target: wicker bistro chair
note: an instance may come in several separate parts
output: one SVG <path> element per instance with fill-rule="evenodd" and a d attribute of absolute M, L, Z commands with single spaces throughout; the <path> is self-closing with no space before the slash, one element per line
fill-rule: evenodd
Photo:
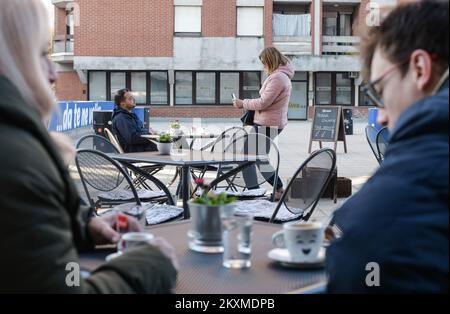
<path fill-rule="evenodd" d="M 105 128 L 104 130 L 106 137 L 116 148 L 121 154 L 125 153 L 117 138 L 109 129 Z"/>
<path fill-rule="evenodd" d="M 236 173 L 226 181 L 225 192 L 241 199 L 252 199 L 264 197 L 267 191 L 264 187 L 265 184 L 272 180 L 273 187 L 272 200 L 275 195 L 276 187 L 276 183 L 279 179 L 280 153 L 274 142 L 268 137 L 260 133 L 247 133 L 246 135 L 236 138 L 229 143 L 225 150 L 225 153 L 264 156 L 268 156 L 268 161 L 258 162 L 247 167 Z M 232 165 L 227 168 L 219 167 L 219 176 L 221 176 L 235 169 L 240 165 Z"/>
<path fill-rule="evenodd" d="M 140 174 L 145 175 L 147 180 L 152 182 L 155 188 L 153 191 L 147 190 L 139 190 L 135 188 L 126 168 L 119 163 L 100 151 L 82 149 L 77 151 L 76 164 L 81 181 L 90 205 L 94 208 L 97 214 L 102 214 L 112 207 L 117 207 L 119 210 L 132 215 L 138 209 L 146 210 L 151 208 L 152 212 L 149 214 L 152 218 L 149 223 L 159 223 L 182 215 L 183 210 L 174 206 L 174 202 L 172 196 L 169 191 L 161 181 L 145 173 Z M 167 202 L 168 206 L 158 204 Z M 143 171 L 137 168 L 132 171 Z M 123 188 L 128 186 L 128 190 Z"/>
<path fill-rule="evenodd" d="M 369 145 L 378 163 L 381 163 L 382 160 L 378 151 L 377 144 L 377 136 L 378 132 L 377 129 L 370 125 L 367 125 L 365 129 L 366 138 Z"/>
<path fill-rule="evenodd" d="M 379 157 L 381 161 L 384 160 L 390 136 L 389 130 L 386 126 L 377 133 L 376 138 L 376 146 L 378 154 Z"/>
<path fill-rule="evenodd" d="M 215 139 L 209 143 L 201 147 L 200 151 L 218 152 L 223 153 L 233 140 L 239 137 L 246 135 L 247 131 L 241 127 L 231 127 L 223 132 Z M 219 172 L 219 166 L 214 165 L 210 165 L 206 167 L 193 167 L 191 172 L 193 179 L 204 178 L 210 172 L 214 178 L 217 179 Z M 222 167 L 222 170 L 230 170 L 233 168 L 230 166 Z M 197 188 L 194 189 L 193 195 L 197 192 Z"/>
<path fill-rule="evenodd" d="M 76 146 L 77 150 L 80 149 L 91 149 L 103 152 L 104 153 L 122 154 L 123 150 L 118 142 L 115 144 L 104 137 L 97 135 L 86 135 L 78 140 Z M 133 179 L 133 185 L 138 188 L 151 189 L 150 185 L 146 183 L 146 178 L 140 175 L 135 172 L 131 171 L 130 174 Z M 138 163 L 134 165 L 136 166 L 151 176 L 155 175 L 163 169 L 165 168 L 161 166 Z M 111 135 L 113 139 L 115 139 L 114 135 L 110 131 L 105 128 L 105 133 Z"/>
<path fill-rule="evenodd" d="M 296 220 L 308 221 L 312 215 L 327 185 L 331 179 L 336 167 L 336 155 L 333 150 L 328 148 L 314 152 L 302 164 L 294 174 L 285 191 L 282 197 L 278 203 L 271 202 L 266 200 L 259 200 L 241 201 L 236 204 L 236 215 L 252 215 L 258 220 L 268 221 L 272 223 L 279 223 Z M 233 177 L 234 173 L 228 173 L 211 184 L 211 190 L 222 181 L 227 180 Z M 233 172 L 237 172 L 248 166 L 248 164 L 237 167 Z"/>
<path fill-rule="evenodd" d="M 249 133 L 245 135 L 235 139 L 230 143 L 224 152 L 232 154 L 242 154 L 262 156 L 267 156 L 268 160 L 255 163 L 251 162 L 240 164 L 230 165 L 225 168 L 220 166 L 218 170 L 219 174 L 218 178 L 211 183 L 210 189 L 219 192 L 224 192 L 231 196 L 237 197 L 241 200 L 267 199 L 265 196 L 267 191 L 263 186 L 270 181 L 277 182 L 278 178 L 280 162 L 280 154 L 278 149 L 268 136 L 258 133 Z M 276 184 L 273 185 L 272 201 L 276 188 Z"/>

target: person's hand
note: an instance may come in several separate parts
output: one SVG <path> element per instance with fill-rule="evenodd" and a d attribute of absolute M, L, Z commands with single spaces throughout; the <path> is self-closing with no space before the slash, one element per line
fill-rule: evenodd
<path fill-rule="evenodd" d="M 93 240 L 96 245 L 117 244 L 120 239 L 120 234 L 116 230 L 116 226 L 118 219 L 118 214 L 112 214 L 104 216 L 92 218 L 88 225 L 88 229 Z M 127 216 L 130 232 L 141 232 L 142 228 L 138 221 L 132 217 Z"/>
<path fill-rule="evenodd" d="M 175 253 L 175 250 L 165 239 L 161 238 L 156 238 L 150 243 L 154 246 L 160 249 L 163 254 L 170 259 L 174 267 L 178 272 L 179 269 L 179 263 Z"/>
<path fill-rule="evenodd" d="M 74 163 L 75 158 L 76 154 L 76 150 L 74 145 L 69 137 L 61 133 L 54 132 L 50 132 L 50 135 L 53 141 L 56 145 L 64 162 L 65 165 L 68 166 Z"/>
<path fill-rule="evenodd" d="M 237 99 L 233 100 L 233 106 L 238 109 L 242 109 L 244 106 L 244 101 L 240 99 Z"/>

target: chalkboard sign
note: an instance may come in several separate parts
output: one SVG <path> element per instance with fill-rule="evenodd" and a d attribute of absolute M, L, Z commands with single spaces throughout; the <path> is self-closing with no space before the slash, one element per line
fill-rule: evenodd
<path fill-rule="evenodd" d="M 335 149 L 336 151 L 338 141 L 343 141 L 344 145 L 345 153 L 347 153 L 347 149 L 345 133 L 344 120 L 342 107 L 338 106 L 316 106 L 312 125 L 310 142 L 309 149 L 309 153 L 311 153 L 312 147 L 312 143 L 315 141 L 319 142 L 320 148 L 322 148 L 322 142 L 335 142 Z"/>

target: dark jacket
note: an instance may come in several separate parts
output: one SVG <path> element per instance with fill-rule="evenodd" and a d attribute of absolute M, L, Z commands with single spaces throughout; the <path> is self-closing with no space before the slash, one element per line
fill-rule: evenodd
<path fill-rule="evenodd" d="M 117 293 L 170 292 L 176 279 L 176 272 L 171 263 L 158 249 L 148 246 L 130 252 L 101 267 L 90 278 L 81 281 L 80 287 L 67 287 L 66 282 L 66 265 L 70 262 L 78 262 L 78 254 L 81 250 L 92 249 L 94 245 L 86 228 L 89 218 L 89 208 L 80 205 L 80 197 L 74 184 L 36 110 L 24 101 L 15 87 L 5 78 L 0 77 L 0 240 L 0 293 L 23 292 L 48 293 Z"/>
<path fill-rule="evenodd" d="M 445 87 L 436 95 L 417 102 L 404 112 L 399 119 L 391 137 L 384 162 L 376 173 L 357 194 L 344 204 L 335 214 L 335 221 L 343 231 L 343 236 L 327 250 L 327 268 L 329 275 L 329 292 L 357 293 L 416 292 L 448 292 L 449 278 L 449 127 L 449 94 L 447 82 Z M 369 262 L 377 262 L 380 268 L 380 287 L 370 287 L 366 286 L 366 277 L 374 268 L 365 269 Z"/>
<path fill-rule="evenodd" d="M 118 139 L 120 144 L 125 152 L 133 152 L 156 151 L 157 149 L 155 144 L 146 139 L 141 137 L 141 136 L 149 133 L 145 130 L 142 122 L 135 113 L 116 107 L 113 114 L 112 119 L 112 126 L 114 134 L 116 135 Z"/>

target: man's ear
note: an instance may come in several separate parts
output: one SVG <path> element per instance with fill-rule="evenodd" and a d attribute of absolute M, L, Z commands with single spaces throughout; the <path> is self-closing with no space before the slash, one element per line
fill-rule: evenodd
<path fill-rule="evenodd" d="M 417 89 L 422 92 L 427 92 L 431 88 L 433 83 L 432 74 L 432 60 L 430 54 L 424 50 L 419 49 L 414 51 L 411 56 L 410 65 L 410 69 L 412 70 Z"/>

